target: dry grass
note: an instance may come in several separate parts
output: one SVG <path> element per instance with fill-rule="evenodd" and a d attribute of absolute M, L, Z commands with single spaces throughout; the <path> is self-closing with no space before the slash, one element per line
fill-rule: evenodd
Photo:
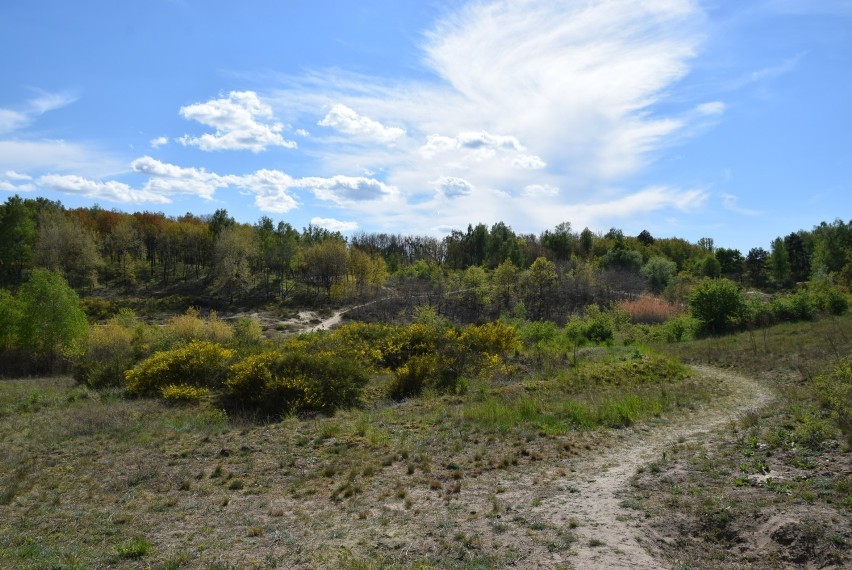
<path fill-rule="evenodd" d="M 766 408 L 749 410 L 729 431 L 703 445 L 675 445 L 663 459 L 637 475 L 629 502 L 645 512 L 654 536 L 664 539 L 658 543 L 673 567 L 756 568 L 802 567 L 847 567 L 852 557 L 852 451 L 827 413 L 819 404 L 813 378 L 837 365 L 842 355 L 852 353 L 852 316 L 805 323 L 780 325 L 763 330 L 669 346 L 665 349 L 687 360 L 731 368 L 764 380 L 780 396 Z"/>
<path fill-rule="evenodd" d="M 685 313 L 685 308 L 660 298 L 646 295 L 633 300 L 626 300 L 619 303 L 618 307 L 629 315 L 631 322 L 635 324 L 659 324 L 664 322 L 673 317 L 681 315 Z"/>
<path fill-rule="evenodd" d="M 115 392 L 86 390 L 66 378 L 6 381 L 0 384 L 0 443 L 5 453 L 0 469 L 0 567 L 21 568 L 497 568 L 538 564 L 556 552 L 569 553 L 573 535 L 559 525 L 541 523 L 540 500 L 556 490 L 565 471 L 555 468 L 567 458 L 574 460 L 598 450 L 618 434 L 595 423 L 570 422 L 574 409 L 564 405 L 567 397 L 582 400 L 590 411 L 604 408 L 617 392 L 581 383 L 574 387 L 564 376 L 531 376 L 514 371 L 495 382 L 472 381 L 465 395 L 426 395 L 397 403 L 382 400 L 387 377 L 376 377 L 367 391 L 372 399 L 363 408 L 339 411 L 334 417 L 291 418 L 268 424 L 202 407 L 177 407 L 153 400 L 124 400 Z M 637 394 L 668 391 L 672 411 L 708 396 L 689 383 L 662 382 L 637 388 Z M 600 366 L 632 358 L 633 349 L 600 349 Z"/>

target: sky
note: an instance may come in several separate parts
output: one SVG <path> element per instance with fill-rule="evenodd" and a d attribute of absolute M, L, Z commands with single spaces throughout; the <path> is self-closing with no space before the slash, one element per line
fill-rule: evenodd
<path fill-rule="evenodd" d="M 32 0 L 0 3 L 0 201 L 15 195 L 59 200 L 64 206 L 204 215 L 223 208 L 240 222 L 255 223 L 264 215 L 300 229 L 312 224 L 349 235 L 360 231 L 442 236 L 471 224 L 504 222 L 519 233 L 539 233 L 567 221 L 574 230 L 620 228 L 629 236 L 646 229 L 656 237 L 713 238 L 717 247 L 768 248 L 772 238 L 838 218 L 852 220 L 852 0 L 392 0 L 244 0 L 238 3 L 221 0 Z"/>

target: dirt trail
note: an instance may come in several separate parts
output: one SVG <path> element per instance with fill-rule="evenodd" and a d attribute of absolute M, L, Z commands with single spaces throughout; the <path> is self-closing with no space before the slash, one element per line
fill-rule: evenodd
<path fill-rule="evenodd" d="M 550 512 L 552 519 L 562 521 L 574 518 L 581 525 L 574 531 L 579 538 L 567 562 L 582 570 L 625 568 L 644 570 L 668 567 L 665 563 L 654 558 L 652 545 L 643 543 L 637 520 L 640 514 L 620 506 L 618 492 L 627 488 L 630 479 L 640 467 L 658 459 L 673 443 L 696 441 L 742 415 L 746 410 L 763 406 L 772 398 L 771 393 L 757 381 L 712 367 L 692 366 L 697 374 L 709 381 L 715 381 L 727 386 L 730 394 L 684 417 L 679 417 L 666 427 L 654 427 L 609 450 L 591 461 L 587 458 L 570 466 L 577 470 L 568 481 L 568 491 L 549 498 L 541 510 Z"/>

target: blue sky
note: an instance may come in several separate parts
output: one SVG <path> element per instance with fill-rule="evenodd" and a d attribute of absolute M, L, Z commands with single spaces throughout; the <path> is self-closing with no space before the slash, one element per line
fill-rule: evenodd
<path fill-rule="evenodd" d="M 471 223 L 504 221 L 518 231 L 538 233 L 565 221 L 601 232 L 616 226 L 632 236 L 647 228 L 654 236 L 713 237 L 720 247 L 768 247 L 772 237 L 852 214 L 852 0 L 693 0 L 341 1 L 200 0 L 90 1 L 27 0 L 0 4 L 0 200 L 14 194 L 55 199 L 70 207 L 98 204 L 105 208 L 203 214 L 225 208 L 241 222 L 256 222 L 263 214 L 301 228 L 311 223 L 343 232 L 376 231 L 440 235 Z"/>

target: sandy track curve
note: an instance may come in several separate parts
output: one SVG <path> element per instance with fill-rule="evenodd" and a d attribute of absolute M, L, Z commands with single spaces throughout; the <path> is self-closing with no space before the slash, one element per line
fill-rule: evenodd
<path fill-rule="evenodd" d="M 769 390 L 755 380 L 727 371 L 711 367 L 693 366 L 693 370 L 702 378 L 709 382 L 719 382 L 726 386 L 728 394 L 704 407 L 674 420 L 666 426 L 652 428 L 590 460 L 586 458 L 571 465 L 576 471 L 567 482 L 570 490 L 548 498 L 543 510 L 550 512 L 553 520 L 577 519 L 580 525 L 575 531 L 578 540 L 568 560 L 574 566 L 583 570 L 625 568 L 642 570 L 666 568 L 666 563 L 654 557 L 654 547 L 641 537 L 636 512 L 620 506 L 619 491 L 624 491 L 638 468 L 660 458 L 673 443 L 696 441 L 736 419 L 749 409 L 758 408 L 769 402 L 772 396 Z"/>

